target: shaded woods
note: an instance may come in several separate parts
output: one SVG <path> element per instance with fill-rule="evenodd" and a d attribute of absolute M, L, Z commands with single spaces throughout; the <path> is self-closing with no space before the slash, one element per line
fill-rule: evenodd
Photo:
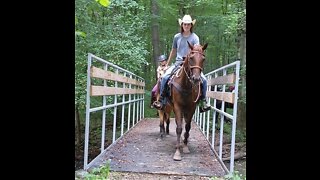
<path fill-rule="evenodd" d="M 138 0 L 113 0 L 105 6 L 93 0 L 76 0 L 75 5 L 76 40 L 75 49 L 75 135 L 76 158 L 80 163 L 76 165 L 76 169 L 82 168 L 81 163 L 83 154 L 85 115 L 86 81 L 87 57 L 88 52 L 107 60 L 142 77 L 146 80 L 146 93 L 150 92 L 153 86 L 156 82 L 157 57 L 161 54 L 169 55 L 172 44 L 173 36 L 180 31 L 178 19 L 183 17 L 184 14 L 190 14 L 197 22 L 194 28 L 194 32 L 199 36 L 201 45 L 206 43 L 210 44 L 206 50 L 205 73 L 209 72 L 220 67 L 233 62 L 239 58 L 241 62 L 241 71 L 239 91 L 239 99 L 237 128 L 245 132 L 246 122 L 246 28 L 246 2 L 241 0 L 215 0 L 179 1 L 155 0 L 146 1 Z M 146 117 L 151 116 L 146 113 Z M 96 118 L 101 118 L 98 114 Z M 147 107 L 149 103 L 145 103 Z"/>

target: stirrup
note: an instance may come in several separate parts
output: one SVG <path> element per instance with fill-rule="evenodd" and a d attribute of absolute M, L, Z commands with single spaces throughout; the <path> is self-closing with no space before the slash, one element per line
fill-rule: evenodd
<path fill-rule="evenodd" d="M 164 106 L 163 105 L 161 102 L 157 101 L 156 100 L 153 104 L 153 108 L 154 107 L 159 110 L 162 110 Z"/>
<path fill-rule="evenodd" d="M 207 104 L 207 102 L 204 98 L 203 100 L 201 100 L 202 105 L 201 106 L 199 110 L 200 110 L 200 113 L 205 112 L 211 109 L 212 108 L 210 104 Z"/>
<path fill-rule="evenodd" d="M 206 106 L 208 107 L 200 107 L 199 111 L 201 112 L 199 113 L 205 112 L 211 109 L 211 106 Z"/>

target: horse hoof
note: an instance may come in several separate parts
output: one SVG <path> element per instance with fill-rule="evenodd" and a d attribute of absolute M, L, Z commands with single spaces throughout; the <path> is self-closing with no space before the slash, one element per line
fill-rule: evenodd
<path fill-rule="evenodd" d="M 175 154 L 173 159 L 176 161 L 181 161 L 182 160 L 181 156 L 177 156 Z"/>
<path fill-rule="evenodd" d="M 165 134 L 161 134 L 160 137 L 161 139 L 165 137 Z"/>
<path fill-rule="evenodd" d="M 188 147 L 189 146 L 183 146 L 183 153 L 187 154 L 191 152 L 190 151 Z"/>
<path fill-rule="evenodd" d="M 181 161 L 182 160 L 179 150 L 176 150 L 176 151 L 173 158 L 175 161 Z"/>

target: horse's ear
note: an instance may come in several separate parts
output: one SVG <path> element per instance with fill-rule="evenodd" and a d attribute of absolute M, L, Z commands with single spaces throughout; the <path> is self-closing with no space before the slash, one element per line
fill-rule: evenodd
<path fill-rule="evenodd" d="M 207 48 L 208 44 L 207 42 L 202 48 L 203 51 Z"/>
<path fill-rule="evenodd" d="M 191 50 L 193 50 L 193 47 L 189 42 L 188 40 L 187 42 Z"/>

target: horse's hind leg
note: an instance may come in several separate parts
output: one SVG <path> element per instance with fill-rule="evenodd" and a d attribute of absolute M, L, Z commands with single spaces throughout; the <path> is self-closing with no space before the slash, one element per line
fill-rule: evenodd
<path fill-rule="evenodd" d="M 190 151 L 187 145 L 189 136 L 189 132 L 191 128 L 191 119 L 189 120 L 190 119 L 186 120 L 185 129 L 184 137 L 183 152 L 186 153 L 190 153 Z"/>
<path fill-rule="evenodd" d="M 164 123 L 164 119 L 165 117 L 164 112 L 159 110 L 158 113 L 159 111 L 160 126 L 159 124 L 160 128 L 160 137 L 163 138 L 165 132 Z"/>
<path fill-rule="evenodd" d="M 170 113 L 166 113 L 166 127 L 165 131 L 166 129 L 166 134 L 169 134 L 169 130 L 170 118 Z"/>

